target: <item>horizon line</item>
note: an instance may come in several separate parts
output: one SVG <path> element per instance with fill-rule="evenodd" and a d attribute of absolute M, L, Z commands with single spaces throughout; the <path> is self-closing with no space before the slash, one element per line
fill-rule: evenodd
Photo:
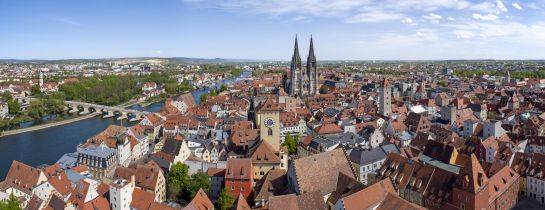
<path fill-rule="evenodd" d="M 179 58 L 190 59 L 215 60 L 237 61 L 264 62 L 290 62 L 290 60 L 264 59 L 240 58 L 225 58 L 217 57 L 213 58 L 201 57 L 186 57 L 180 56 L 166 57 L 144 56 L 135 56 L 133 57 L 112 57 L 90 58 L 64 58 L 56 59 L 34 58 L 0 58 L 0 62 L 3 61 L 13 60 L 16 61 L 58 61 L 81 60 L 104 60 L 127 59 L 175 59 Z M 519 59 L 515 58 L 511 59 L 495 58 L 475 58 L 467 59 L 461 58 L 459 59 L 454 58 L 450 59 L 330 59 L 318 60 L 318 62 L 329 62 L 334 61 L 355 62 L 390 61 L 402 61 L 406 62 L 417 61 L 545 61 L 545 58 L 531 58 Z"/>

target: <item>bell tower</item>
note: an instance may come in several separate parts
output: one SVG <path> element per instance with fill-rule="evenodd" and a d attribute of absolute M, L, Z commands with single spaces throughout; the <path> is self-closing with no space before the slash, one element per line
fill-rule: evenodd
<path fill-rule="evenodd" d="M 260 139 L 270 144 L 275 152 L 280 152 L 280 113 L 281 109 L 278 103 L 274 102 L 272 98 L 268 98 L 260 107 L 258 111 L 256 123 L 260 130 Z"/>

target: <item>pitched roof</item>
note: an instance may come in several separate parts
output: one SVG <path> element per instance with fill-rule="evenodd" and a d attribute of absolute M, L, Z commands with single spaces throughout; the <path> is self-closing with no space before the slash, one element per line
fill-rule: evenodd
<path fill-rule="evenodd" d="M 54 176 L 57 176 L 60 172 L 64 171 L 63 170 L 58 163 L 56 163 L 52 165 L 44 168 L 42 170 L 44 174 L 48 179 Z"/>
<path fill-rule="evenodd" d="M 181 101 L 185 103 L 188 108 L 191 107 L 193 107 L 197 105 L 192 94 L 190 93 L 180 95 L 176 100 L 179 101 Z"/>
<path fill-rule="evenodd" d="M 489 198 L 489 202 L 494 200 L 507 190 L 507 189 L 517 181 L 520 176 L 520 175 L 508 166 L 504 165 L 502 168 L 491 177 L 490 176 L 488 188 L 490 197 Z"/>
<path fill-rule="evenodd" d="M 375 147 L 377 148 L 368 149 L 364 149 L 356 148 L 351 150 L 349 154 L 349 160 L 353 162 L 359 164 L 360 166 L 372 163 L 382 159 L 385 159 L 387 157 L 385 152 L 379 147 Z"/>
<path fill-rule="evenodd" d="M 287 209 L 292 210 L 321 210 L 326 209 L 326 205 L 323 199 L 322 193 L 319 191 L 310 192 L 304 193 L 300 195 L 292 194 L 271 197 L 269 203 L 269 210 L 283 210 Z"/>
<path fill-rule="evenodd" d="M 40 176 L 43 174 L 41 170 L 25 164 L 14 159 L 6 177 L 2 183 L 0 188 L 5 189 L 8 187 L 13 187 L 22 191 L 26 193 L 31 194 L 32 189 L 37 185 L 40 180 Z"/>
<path fill-rule="evenodd" d="M 138 188 L 134 188 L 133 192 L 132 193 L 132 200 L 130 204 L 130 207 L 136 209 L 149 209 L 151 205 L 154 201 L 155 196 L 153 193 L 144 191 Z"/>
<path fill-rule="evenodd" d="M 384 179 L 364 189 L 352 194 L 342 198 L 343 203 L 346 210 L 357 210 L 362 209 L 360 210 L 368 209 L 372 208 L 377 205 L 381 202 L 387 197 L 388 193 L 394 193 L 396 192 L 390 179 Z"/>
<path fill-rule="evenodd" d="M 470 159 L 466 163 L 463 168 L 460 172 L 458 181 L 462 188 L 463 189 L 474 193 L 478 192 L 483 189 L 483 187 L 487 185 L 489 180 L 479 161 L 475 155 L 471 153 Z"/>
<path fill-rule="evenodd" d="M 281 111 L 282 109 L 279 104 L 274 101 L 271 97 L 268 97 L 262 104 L 258 109 L 258 112 L 267 111 Z"/>
<path fill-rule="evenodd" d="M 280 163 L 280 158 L 272 151 L 274 151 L 272 147 L 265 141 L 261 141 L 260 143 L 252 154 L 251 157 L 253 163 Z"/>
<path fill-rule="evenodd" d="M 337 186 L 335 191 L 331 193 L 331 194 L 328 199 L 328 202 L 331 203 L 335 204 L 336 203 L 338 199 L 342 198 L 357 192 L 365 188 L 366 186 L 357 180 L 353 178 L 342 173 L 340 173 L 337 182 Z"/>
<path fill-rule="evenodd" d="M 98 209 L 103 210 L 107 210 L 111 208 L 107 199 L 101 196 L 98 196 L 98 197 L 91 201 L 84 204 L 81 209 L 84 210 L 96 210 Z"/>
<path fill-rule="evenodd" d="M 202 188 L 200 188 L 195 195 L 192 200 L 187 206 L 182 209 L 187 210 L 192 209 L 199 210 L 210 210 L 214 208 L 214 206 L 212 202 Z"/>
<path fill-rule="evenodd" d="M 283 193 L 288 190 L 288 184 L 287 180 L 286 171 L 281 169 L 271 169 L 255 184 L 255 200 L 261 200 L 259 199 L 267 200 L 271 197 Z"/>
<path fill-rule="evenodd" d="M 68 178 L 68 177 L 65 172 L 61 172 L 59 175 L 52 177 L 47 181 L 55 188 L 55 190 L 58 192 L 62 195 L 64 196 L 68 196 L 71 192 L 73 190 L 71 181 Z"/>
<path fill-rule="evenodd" d="M 117 167 L 114 174 L 114 178 L 120 178 L 130 180 L 131 176 L 135 176 L 135 182 L 136 186 L 146 189 L 153 190 L 156 188 L 159 176 L 161 176 L 163 172 L 156 162 L 152 160 L 145 164 L 132 165 L 134 166 L 128 168 L 124 167 Z"/>
<path fill-rule="evenodd" d="M 242 194 L 239 194 L 239 195 L 233 204 L 232 208 L 230 209 L 235 210 L 251 210 L 251 209 L 249 205 Z"/>
<path fill-rule="evenodd" d="M 343 173 L 348 176 L 355 178 L 353 170 L 350 163 L 347 158 L 343 149 L 336 149 L 331 151 L 305 157 L 297 159 L 293 161 L 293 168 L 289 168 L 296 171 L 295 172 L 299 188 L 299 193 L 312 192 L 319 190 L 321 193 L 328 194 L 335 190 L 339 173 Z"/>
<path fill-rule="evenodd" d="M 385 198 L 375 210 L 392 210 L 396 209 L 409 210 L 425 210 L 426 208 L 420 206 L 412 203 L 404 199 L 393 193 L 389 192 Z"/>
<path fill-rule="evenodd" d="M 243 180 L 248 179 L 252 179 L 252 172 L 253 174 L 252 167 L 252 160 L 250 159 L 239 159 L 229 158 L 227 161 L 226 167 L 225 178 L 228 179 L 241 179 Z"/>
<path fill-rule="evenodd" d="M 452 153 L 455 152 L 455 148 L 450 144 L 438 142 L 436 141 L 430 140 L 429 142 L 428 140 L 425 148 L 423 154 L 430 157 L 441 161 L 445 163 L 449 163 Z"/>
<path fill-rule="evenodd" d="M 344 131 L 336 124 L 330 123 L 319 126 L 315 130 L 316 132 L 321 135 L 330 134 L 342 133 Z"/>

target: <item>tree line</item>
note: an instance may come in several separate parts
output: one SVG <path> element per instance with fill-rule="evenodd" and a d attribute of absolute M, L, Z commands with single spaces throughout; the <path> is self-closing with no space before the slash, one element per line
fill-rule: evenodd
<path fill-rule="evenodd" d="M 459 77 L 471 77 L 475 76 L 477 77 L 481 77 L 485 75 L 496 76 L 501 76 L 506 77 L 507 75 L 507 71 L 491 70 L 472 70 L 460 69 L 456 69 L 453 74 Z M 510 74 L 511 74 L 511 78 L 519 79 L 526 78 L 545 78 L 545 70 L 536 70 L 534 71 L 511 71 Z"/>
<path fill-rule="evenodd" d="M 59 91 L 65 94 L 67 100 L 72 100 L 105 105 L 117 105 L 133 99 L 143 92 L 141 89 L 144 83 L 149 82 L 154 82 L 158 85 L 164 85 L 165 91 L 168 95 L 175 95 L 192 90 L 192 86 L 187 80 L 178 85 L 176 79 L 169 76 L 170 75 L 155 72 L 144 76 L 134 76 L 130 75 L 122 76 L 108 76 L 85 78 L 82 79 L 78 82 L 65 84 L 60 86 Z"/>

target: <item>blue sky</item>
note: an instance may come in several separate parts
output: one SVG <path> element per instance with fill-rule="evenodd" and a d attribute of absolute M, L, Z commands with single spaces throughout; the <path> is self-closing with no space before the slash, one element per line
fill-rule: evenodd
<path fill-rule="evenodd" d="M 319 60 L 375 60 L 466 59 L 545 59 L 545 0 L 342 0 L 113 0 L 0 0 L 0 58 L 33 59 L 96 58 L 149 56 L 160 57 L 188 57 L 289 60 L 292 52 L 294 35 L 298 33 L 301 53 L 304 58 L 307 54 L 310 35 L 314 37 L 316 54 Z"/>

